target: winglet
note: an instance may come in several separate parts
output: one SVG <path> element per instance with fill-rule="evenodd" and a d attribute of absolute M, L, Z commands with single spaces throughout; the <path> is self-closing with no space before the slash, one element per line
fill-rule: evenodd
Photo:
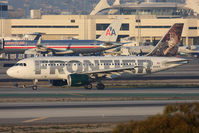
<path fill-rule="evenodd" d="M 160 40 L 156 46 L 147 56 L 176 56 L 178 52 L 178 49 L 180 41 L 183 28 L 184 24 L 182 23 L 175 23 L 169 30 L 164 37 Z"/>
<path fill-rule="evenodd" d="M 41 44 L 41 42 L 42 40 L 41 35 L 38 39 L 36 46 L 40 46 Z"/>
<path fill-rule="evenodd" d="M 117 17 L 108 27 L 105 31 L 97 40 L 107 42 L 116 42 L 118 35 L 118 31 L 119 33 L 122 23 L 122 19 L 121 17 Z"/>

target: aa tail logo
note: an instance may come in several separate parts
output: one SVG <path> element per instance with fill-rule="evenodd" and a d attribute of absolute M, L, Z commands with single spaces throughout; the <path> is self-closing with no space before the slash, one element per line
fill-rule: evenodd
<path fill-rule="evenodd" d="M 122 23 L 122 18 L 119 18 L 119 17 L 115 19 L 106 29 L 103 33 L 97 40 L 105 42 L 116 42 L 117 40 L 118 34 L 120 30 Z"/>
<path fill-rule="evenodd" d="M 108 28 L 106 32 L 106 36 L 114 36 L 112 35 L 116 36 L 116 34 L 115 30 L 111 27 L 109 28 Z"/>

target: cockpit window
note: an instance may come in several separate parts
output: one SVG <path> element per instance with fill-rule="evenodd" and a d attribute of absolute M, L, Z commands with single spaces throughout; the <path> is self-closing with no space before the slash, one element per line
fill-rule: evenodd
<path fill-rule="evenodd" d="M 15 66 L 27 66 L 27 64 L 25 63 L 19 63 L 15 64 Z"/>

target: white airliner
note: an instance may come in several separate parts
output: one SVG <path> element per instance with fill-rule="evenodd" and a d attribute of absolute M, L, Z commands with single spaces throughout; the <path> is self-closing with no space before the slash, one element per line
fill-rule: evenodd
<path fill-rule="evenodd" d="M 177 54 L 178 46 L 183 28 L 183 24 L 178 23 L 173 25 L 170 29 L 153 50 L 146 56 L 127 56 L 105 57 L 95 56 L 73 57 L 41 57 L 24 59 L 20 61 L 14 66 L 8 69 L 7 74 L 11 77 L 22 79 L 29 79 L 34 81 L 33 90 L 37 89 L 36 83 L 40 80 L 51 80 L 51 84 L 58 86 L 62 85 L 75 86 L 83 86 L 87 89 L 92 89 L 92 82 L 97 82 L 96 89 L 104 89 L 105 87 L 101 80 L 107 77 L 111 77 L 112 74 L 116 75 L 121 73 L 126 72 L 132 73 L 136 75 L 140 75 L 149 74 L 182 65 L 188 62 L 186 59 L 173 57 L 167 57 L 170 56 L 174 56 Z"/>
<path fill-rule="evenodd" d="M 84 54 L 102 52 L 106 50 L 118 47 L 124 44 L 125 43 L 122 43 L 116 42 L 121 28 L 122 22 L 122 18 L 118 17 L 106 28 L 106 29 L 100 37 L 96 40 L 45 40 L 41 40 L 41 34 L 33 40 L 0 40 L 0 53 L 6 53 L 11 54 L 11 53 L 15 54 L 20 53 L 31 54 L 35 54 L 35 55 L 39 53 L 44 54 L 48 54 L 50 53 L 54 55 L 59 55 L 59 56 L 63 55 L 72 54 Z"/>

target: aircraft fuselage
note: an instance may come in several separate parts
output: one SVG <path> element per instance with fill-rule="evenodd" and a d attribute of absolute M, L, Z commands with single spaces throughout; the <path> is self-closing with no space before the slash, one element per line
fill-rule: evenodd
<path fill-rule="evenodd" d="M 98 73 L 102 72 L 105 73 L 110 71 L 113 72 L 116 70 L 124 68 L 130 71 L 130 73 L 134 74 L 135 75 L 142 75 L 160 71 L 181 65 L 185 63 L 186 63 L 185 59 L 172 57 L 140 57 L 132 56 L 122 57 L 124 56 L 116 57 L 102 57 L 95 56 L 91 57 L 42 57 L 25 59 L 18 62 L 17 65 L 9 69 L 7 73 L 12 77 L 16 78 L 25 79 L 66 79 L 68 75 L 73 74 L 85 74 Z"/>
<path fill-rule="evenodd" d="M 71 50 L 75 53 L 92 53 L 99 52 L 103 51 L 107 49 L 114 48 L 114 46 L 109 46 L 105 47 L 103 44 L 105 43 L 101 41 L 91 40 L 42 40 L 40 45 L 45 47 L 48 48 L 56 50 Z M 0 49 L 0 53 L 4 53 L 23 54 L 26 50 L 31 49 L 35 49 L 38 42 L 39 41 L 31 40 L 10 40 L 4 42 L 4 49 Z"/>

